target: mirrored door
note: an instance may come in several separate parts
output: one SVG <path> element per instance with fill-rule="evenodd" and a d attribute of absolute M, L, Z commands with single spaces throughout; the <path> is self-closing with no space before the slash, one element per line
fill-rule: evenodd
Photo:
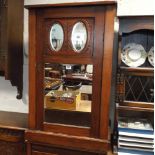
<path fill-rule="evenodd" d="M 90 127 L 91 119 L 92 97 L 92 93 L 93 71 L 93 65 L 91 64 L 69 64 L 49 63 L 45 63 L 44 68 L 44 121 L 48 123 L 57 123 L 73 125 Z"/>

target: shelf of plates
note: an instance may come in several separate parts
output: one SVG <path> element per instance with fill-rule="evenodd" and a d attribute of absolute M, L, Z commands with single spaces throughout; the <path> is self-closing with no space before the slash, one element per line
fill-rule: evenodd
<path fill-rule="evenodd" d="M 152 145 L 153 142 L 152 137 L 153 127 L 154 119 L 153 121 L 154 109 L 154 36 L 153 21 L 153 17 L 150 16 L 146 17 L 120 17 L 119 41 L 118 62 L 117 73 L 116 96 L 116 118 L 118 134 L 118 152 L 124 153 L 123 151 L 130 153 L 131 150 L 136 152 L 137 150 L 145 152 L 147 154 L 148 152 L 152 154 L 153 152 Z M 142 138 L 144 140 L 143 144 L 146 144 L 146 136 L 150 136 L 150 143 L 147 147 L 142 145 L 141 140 Z M 143 131 L 143 135 L 139 135 L 138 135 L 141 139 L 138 139 L 136 133 L 137 132 L 139 134 Z M 149 135 L 145 134 L 145 131 L 149 131 Z M 137 139 L 136 146 L 134 141 L 136 137 Z M 142 151 L 141 146 L 144 146 Z M 135 129 L 139 129 L 136 132 Z"/>

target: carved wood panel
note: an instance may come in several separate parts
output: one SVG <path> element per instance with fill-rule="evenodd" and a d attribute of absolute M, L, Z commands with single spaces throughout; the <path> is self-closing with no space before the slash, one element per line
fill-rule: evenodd
<path fill-rule="evenodd" d="M 27 154 L 24 152 L 23 145 L 22 143 L 13 143 L 4 141 L 0 141 L 0 155 L 23 155 Z"/>
<path fill-rule="evenodd" d="M 24 131 L 22 131 L 14 129 L 0 128 L 0 155 L 24 155 L 26 154 L 25 150 L 24 139 Z"/>
<path fill-rule="evenodd" d="M 61 18 L 57 18 L 55 19 L 46 19 L 45 22 L 45 29 L 43 34 L 44 40 L 44 54 L 47 55 L 65 55 L 70 56 L 68 55 L 75 56 L 92 56 L 93 52 L 93 40 L 94 36 L 93 32 L 94 28 L 94 22 L 93 18 L 67 18 L 59 19 Z M 73 49 L 71 41 L 71 36 L 74 25 L 79 22 L 83 22 L 86 27 L 87 33 L 87 39 L 86 44 L 83 50 L 79 53 L 75 52 Z M 50 31 L 53 24 L 56 24 L 54 23 L 58 23 L 62 26 L 64 33 L 64 41 L 61 49 L 57 52 L 56 52 L 53 50 L 52 49 L 50 41 Z"/>
<path fill-rule="evenodd" d="M 56 54 L 65 51 L 63 52 L 67 51 L 67 43 L 66 45 L 67 39 L 67 21 L 64 19 L 56 19 L 50 20 L 52 19 L 47 19 L 46 22 L 45 30 L 46 28 L 45 37 L 45 41 L 44 46 L 45 44 L 44 50 L 45 54 Z M 61 48 L 58 52 L 55 52 L 52 48 L 50 41 L 50 32 L 53 25 L 56 24 L 56 23 L 61 25 L 63 29 L 64 35 L 64 39 L 63 44 Z"/>

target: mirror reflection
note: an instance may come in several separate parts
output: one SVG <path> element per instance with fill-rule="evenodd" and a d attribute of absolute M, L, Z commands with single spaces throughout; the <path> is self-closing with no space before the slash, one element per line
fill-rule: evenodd
<path fill-rule="evenodd" d="M 91 112 L 92 96 L 92 91 L 93 65 L 91 64 L 83 65 L 85 64 L 56 64 L 46 63 L 45 66 L 44 88 L 45 92 L 44 100 L 45 114 L 45 122 L 59 123 L 66 124 L 85 126 L 90 126 L 90 122 L 91 118 L 90 116 Z"/>
<path fill-rule="evenodd" d="M 63 44 L 64 38 L 64 34 L 62 26 L 59 24 L 58 23 L 54 24 L 51 28 L 50 35 L 50 41 L 52 49 L 57 52 L 58 51 L 60 50 Z"/>
<path fill-rule="evenodd" d="M 72 31 L 71 40 L 73 48 L 75 52 L 81 52 L 84 48 L 86 44 L 87 40 L 87 32 L 85 24 L 83 22 L 79 22 L 75 24 Z"/>

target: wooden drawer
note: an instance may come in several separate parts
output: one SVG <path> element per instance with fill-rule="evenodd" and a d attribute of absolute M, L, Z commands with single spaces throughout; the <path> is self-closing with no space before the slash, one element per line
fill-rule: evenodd
<path fill-rule="evenodd" d="M 64 148 L 52 146 L 41 145 L 35 144 L 31 144 L 31 147 L 32 151 L 31 149 L 32 154 L 30 155 L 106 155 L 102 153 L 102 154 L 88 152 L 86 151 L 74 150 L 71 148 Z"/>

